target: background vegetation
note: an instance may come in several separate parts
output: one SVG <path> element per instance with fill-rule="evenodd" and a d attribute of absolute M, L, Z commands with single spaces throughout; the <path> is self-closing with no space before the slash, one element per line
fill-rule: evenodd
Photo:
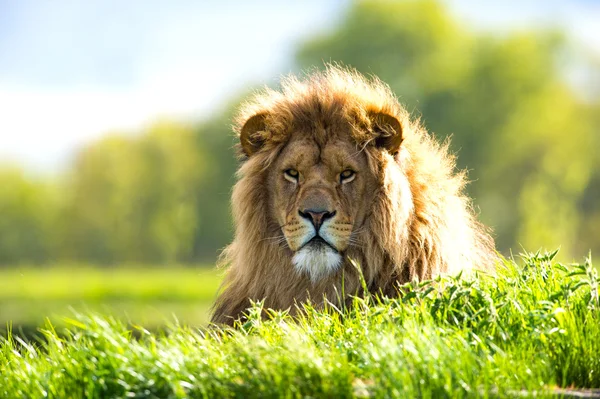
<path fill-rule="evenodd" d="M 459 167 L 469 169 L 470 191 L 483 221 L 494 228 L 499 249 L 506 254 L 512 248 L 562 247 L 563 256 L 581 256 L 591 249 L 600 249 L 600 206 L 597 200 L 600 189 L 600 160 L 591 149 L 600 147 L 599 92 L 588 86 L 585 93 L 568 82 L 569 44 L 556 32 L 519 32 L 497 37 L 467 30 L 438 2 L 407 1 L 399 2 L 360 1 L 352 5 L 336 27 L 323 36 L 309 38 L 298 47 L 295 70 L 322 66 L 324 61 L 339 62 L 387 81 L 403 103 L 440 139 L 451 136 Z M 16 168 L 0 171 L 0 264 L 65 260 L 110 264 L 141 262 L 161 264 L 212 261 L 232 236 L 227 202 L 235 168 L 230 116 L 238 101 L 232 101 L 221 114 L 195 125 L 159 123 L 134 138 L 116 133 L 81 150 L 66 175 L 52 181 L 31 179 Z"/>
<path fill-rule="evenodd" d="M 482 221 L 493 228 L 499 250 L 507 255 L 512 250 L 561 247 L 562 260 L 580 259 L 591 250 L 600 253 L 600 159 L 592 148 L 600 148 L 600 86 L 593 84 L 600 74 L 599 64 L 592 59 L 574 58 L 570 42 L 557 31 L 525 31 L 494 35 L 468 30 L 437 1 L 359 1 L 351 4 L 335 26 L 298 44 L 292 71 L 322 67 L 325 61 L 339 62 L 385 80 L 415 117 L 441 140 L 451 136 L 451 148 L 458 156 L 458 167 L 469 169 L 470 191 Z M 53 309 L 63 310 L 65 304 L 101 302 L 88 296 L 95 291 L 79 280 L 80 268 L 63 266 L 55 273 L 30 271 L 34 265 L 52 269 L 57 265 L 80 264 L 108 267 L 103 274 L 88 268 L 95 284 L 108 284 L 131 275 L 127 289 L 108 295 L 117 308 L 149 280 L 155 287 L 140 295 L 147 301 L 153 291 L 160 302 L 182 294 L 186 301 L 206 299 L 215 291 L 217 277 L 199 281 L 197 297 L 192 293 L 196 279 L 178 266 L 189 265 L 198 277 L 197 264 L 211 265 L 232 236 L 228 202 L 236 167 L 230 117 L 245 93 L 241 93 L 212 117 L 194 124 L 162 121 L 133 137 L 116 132 L 80 150 L 65 174 L 51 178 L 31 176 L 15 166 L 0 167 L 0 266 L 19 269 L 0 274 L 1 319 L 38 323 L 42 313 L 27 317 L 41 302 L 33 302 L 44 293 L 63 304 Z M 168 273 L 140 268 L 121 272 L 116 269 L 134 264 L 168 268 Z M 589 84 L 579 85 L 569 78 L 576 72 Z M 170 278 L 182 285 L 163 291 L 160 287 L 171 287 Z M 32 283 L 27 273 L 40 273 Z M 200 324 L 204 317 L 189 317 Z"/>

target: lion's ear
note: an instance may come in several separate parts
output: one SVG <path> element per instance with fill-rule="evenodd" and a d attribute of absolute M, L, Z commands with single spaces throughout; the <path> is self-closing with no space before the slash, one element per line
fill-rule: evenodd
<path fill-rule="evenodd" d="M 263 113 L 260 113 L 253 116 L 246 121 L 243 126 L 240 133 L 240 144 L 245 155 L 249 157 L 260 149 L 264 143 L 264 132 L 266 129 L 266 120 L 267 114 Z"/>
<path fill-rule="evenodd" d="M 373 132 L 376 134 L 375 143 L 377 147 L 385 149 L 392 154 L 396 154 L 399 150 L 403 140 L 402 127 L 400 122 L 396 117 L 386 113 L 378 112 L 371 112 L 369 115 L 373 128 Z"/>

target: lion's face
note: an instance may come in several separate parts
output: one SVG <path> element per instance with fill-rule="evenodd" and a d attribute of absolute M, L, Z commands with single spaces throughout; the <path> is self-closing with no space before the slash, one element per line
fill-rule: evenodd
<path fill-rule="evenodd" d="M 342 256 L 349 246 L 357 244 L 357 235 L 365 222 L 367 206 L 373 198 L 375 187 L 375 179 L 369 170 L 364 152 L 358 150 L 356 144 L 349 140 L 337 139 L 320 146 L 307 135 L 295 134 L 283 149 L 270 171 L 268 187 L 271 204 L 270 215 L 280 227 L 286 244 L 293 253 L 293 264 L 298 271 L 309 275 L 312 280 L 316 281 L 336 270 L 342 263 Z"/>

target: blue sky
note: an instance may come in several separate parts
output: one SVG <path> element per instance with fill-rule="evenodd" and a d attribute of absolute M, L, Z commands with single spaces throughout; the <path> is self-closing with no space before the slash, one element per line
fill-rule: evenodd
<path fill-rule="evenodd" d="M 202 118 L 220 106 L 237 91 L 251 84 L 273 84 L 277 76 L 290 69 L 295 43 L 322 30 L 332 29 L 349 3 L 344 0 L 321 1 L 315 0 L 302 1 L 280 0 L 239 1 L 229 0 L 215 2 L 183 0 L 176 1 L 58 0 L 0 0 L 0 162 L 15 162 L 32 171 L 56 171 L 65 166 L 76 149 L 108 132 L 135 132 L 160 117 L 194 120 Z M 562 27 L 584 48 L 600 52 L 600 1 L 537 0 L 484 2 L 473 0 L 446 0 L 453 12 L 473 28 L 500 32 L 509 30 L 551 25 Z"/>

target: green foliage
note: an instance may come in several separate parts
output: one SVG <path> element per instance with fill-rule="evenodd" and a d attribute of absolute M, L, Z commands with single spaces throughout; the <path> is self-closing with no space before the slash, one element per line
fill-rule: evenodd
<path fill-rule="evenodd" d="M 544 397 L 553 395 L 553 386 L 600 387 L 600 304 L 598 298 L 598 277 L 590 262 L 568 267 L 553 261 L 555 254 L 526 255 L 523 268 L 509 262 L 496 275 L 473 278 L 444 278 L 401 286 L 404 295 L 399 299 L 357 298 L 349 309 L 328 308 L 319 312 L 307 304 L 304 315 L 295 321 L 283 312 L 271 312 L 268 321 L 261 320 L 262 309 L 260 303 L 250 310 L 248 321 L 234 329 L 210 329 L 198 331 L 175 325 L 168 334 L 154 335 L 139 327 L 139 340 L 119 320 L 82 313 L 67 321 L 69 328 L 60 336 L 50 324 L 42 330 L 45 339 L 37 343 L 28 343 L 10 336 L 0 346 L 0 395 L 4 397 L 124 397 L 149 398 L 254 397 L 503 397 L 533 394 Z"/>
<path fill-rule="evenodd" d="M 54 254 L 55 246 L 52 227 L 56 219 L 56 211 L 58 207 L 58 197 L 50 185 L 27 178 L 18 168 L 0 168 L 0 264 L 12 263 L 13 264 L 43 261 Z"/>
<path fill-rule="evenodd" d="M 206 150 L 203 159 L 206 166 L 205 180 L 198 198 L 197 206 L 199 218 L 194 240 L 195 258 L 210 261 L 216 259 L 218 252 L 230 242 L 232 237 L 232 224 L 230 218 L 230 200 L 231 188 L 234 184 L 237 165 L 234 152 L 234 145 L 236 141 L 231 129 L 233 106 L 219 116 L 199 125 L 196 130 L 197 146 Z"/>
<path fill-rule="evenodd" d="M 232 231 L 229 213 L 229 197 L 236 166 L 233 149 L 234 139 L 229 126 L 231 118 L 230 113 L 194 127 L 172 122 L 157 123 L 137 136 L 114 134 L 92 144 L 78 153 L 72 168 L 61 179 L 46 182 L 28 177 L 16 168 L 0 168 L 0 265 L 53 262 L 58 260 L 70 262 L 88 262 L 105 265 L 130 262 L 160 264 L 214 262 L 220 249 L 230 241 Z"/>
<path fill-rule="evenodd" d="M 203 160 L 203 151 L 197 147 L 193 130 L 177 124 L 157 124 L 148 133 L 137 138 L 110 137 L 93 145 L 81 153 L 68 183 L 68 198 L 64 216 L 65 252 L 67 258 L 76 260 L 158 262 L 189 261 L 193 259 L 193 238 L 198 225 L 197 203 L 203 187 L 203 176 L 206 166 Z"/>

